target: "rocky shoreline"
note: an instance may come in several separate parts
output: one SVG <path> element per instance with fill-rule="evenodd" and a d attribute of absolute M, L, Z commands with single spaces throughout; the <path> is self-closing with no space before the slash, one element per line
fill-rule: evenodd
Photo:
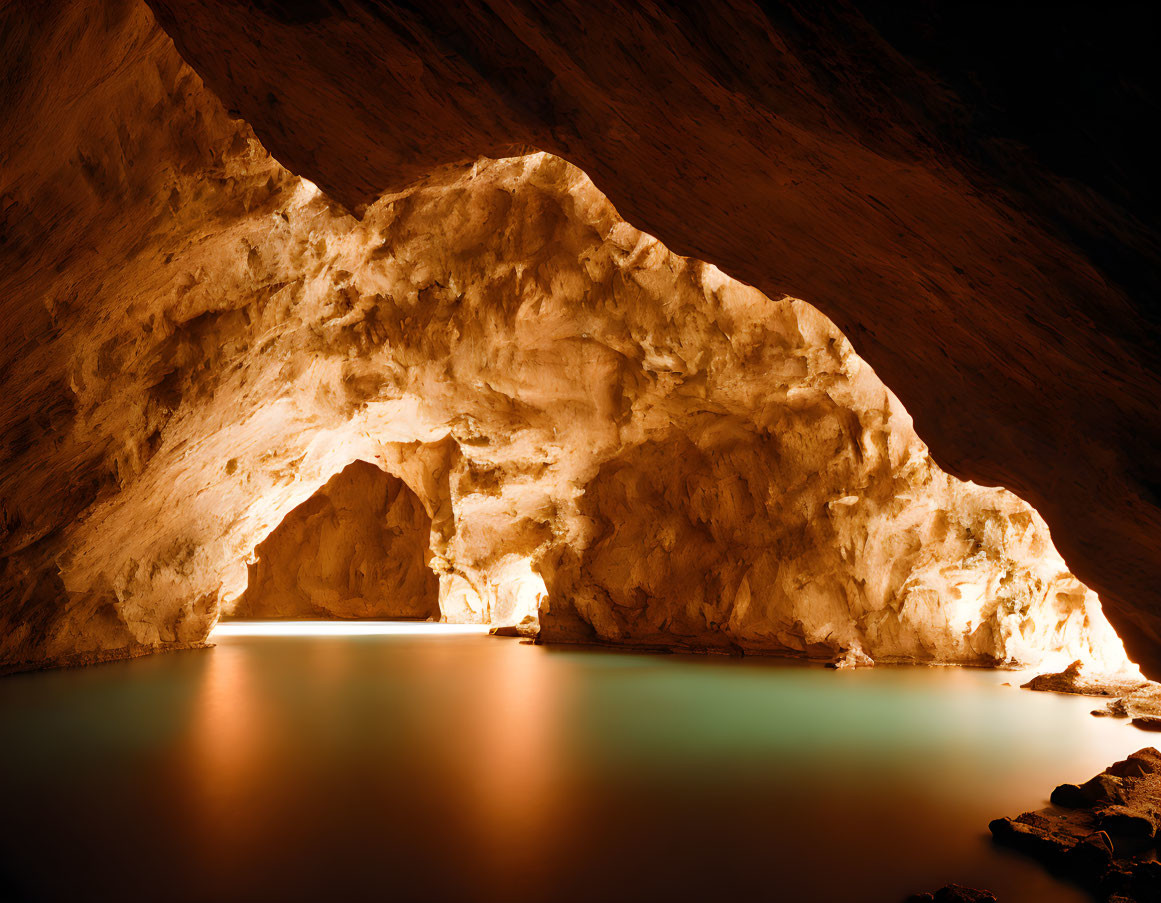
<path fill-rule="evenodd" d="M 1022 685 L 1024 689 L 1108 698 L 1112 698 L 1105 707 L 1092 712 L 1093 716 L 1130 718 L 1133 725 L 1144 730 L 1161 731 L 1161 684 L 1141 678 L 1112 676 L 1088 673 L 1078 660 L 1062 672 L 1040 675 Z"/>
<path fill-rule="evenodd" d="M 1161 900 L 1161 861 L 1157 859 L 1158 828 L 1161 823 L 1161 752 L 1154 748 L 1143 748 L 1083 784 L 1064 784 L 1053 790 L 1050 807 L 1011 818 L 998 818 L 988 825 L 996 842 L 1024 852 L 1096 893 L 1100 899 L 1114 903 L 1128 901 Z"/>

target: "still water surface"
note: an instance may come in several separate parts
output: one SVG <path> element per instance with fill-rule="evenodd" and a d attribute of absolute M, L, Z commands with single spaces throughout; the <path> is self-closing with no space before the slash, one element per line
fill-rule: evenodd
<path fill-rule="evenodd" d="M 1007 903 L 1087 900 L 1031 863 L 991 846 L 985 825 L 993 817 L 1039 806 L 1056 783 L 1086 779 L 1150 739 L 1122 722 L 1090 717 L 1094 700 L 1011 690 L 1012 673 L 949 669 L 885 668 L 846 673 L 776 660 L 654 655 L 534 646 L 486 636 L 223 637 L 213 649 L 75 670 L 18 675 L 0 681 L 0 899 L 165 901 L 494 900 L 720 900 L 734 896 L 777 901 L 895 901 L 951 881 L 992 888 Z"/>

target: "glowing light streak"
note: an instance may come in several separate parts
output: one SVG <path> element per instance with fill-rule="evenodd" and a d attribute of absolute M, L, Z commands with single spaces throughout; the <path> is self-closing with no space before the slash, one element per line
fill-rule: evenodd
<path fill-rule="evenodd" d="M 389 635 L 438 636 L 486 635 L 491 627 L 486 624 L 459 624 L 417 621 L 232 621 L 220 622 L 210 634 L 210 640 L 225 637 L 290 637 L 385 636 Z"/>

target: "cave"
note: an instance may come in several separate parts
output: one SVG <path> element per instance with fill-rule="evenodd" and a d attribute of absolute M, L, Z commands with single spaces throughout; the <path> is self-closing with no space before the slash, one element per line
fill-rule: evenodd
<path fill-rule="evenodd" d="M 699 900 L 730 894 L 804 900 L 1161 900 L 1161 758 L 1146 733 L 1161 728 L 1161 377 L 1156 170 L 1142 136 L 1157 107 L 1154 10 L 914 2 L 610 3 L 128 0 L 58 0 L 0 7 L 0 710 L 8 814 L 0 817 L 0 899 Z"/>

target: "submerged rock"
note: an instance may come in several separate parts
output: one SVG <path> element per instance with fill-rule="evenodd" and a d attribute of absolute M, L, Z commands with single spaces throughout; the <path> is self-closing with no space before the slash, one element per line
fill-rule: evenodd
<path fill-rule="evenodd" d="M 953 883 L 945 886 L 934 892 L 912 895 L 904 903 L 996 903 L 997 897 L 989 891 L 967 887 Z"/>
<path fill-rule="evenodd" d="M 1104 899 L 1161 900 L 1161 863 L 1156 860 L 1157 829 L 1161 819 L 1161 751 L 1145 747 L 1082 785 L 1067 784 L 1056 787 L 1051 796 L 1052 807 L 1010 818 L 998 818 L 989 825 L 995 841 L 1027 853 L 1097 892 Z"/>

